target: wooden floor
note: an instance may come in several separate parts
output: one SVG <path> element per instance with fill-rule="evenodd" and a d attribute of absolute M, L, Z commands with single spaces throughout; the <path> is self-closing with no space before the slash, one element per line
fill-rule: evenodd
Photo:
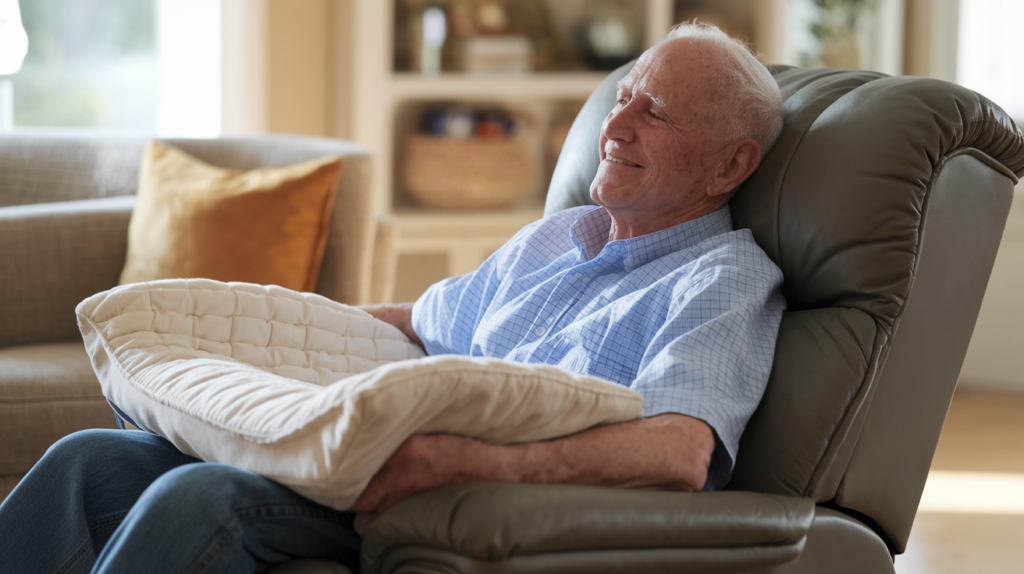
<path fill-rule="evenodd" d="M 895 564 L 898 574 L 1024 574 L 1024 512 L 1007 513 L 1003 510 L 985 513 L 918 511 L 906 553 L 897 557 Z M 1024 480 L 1024 395 L 1007 395 L 958 391 L 951 406 L 932 465 L 933 474 L 948 471 L 995 473 L 994 476 Z M 964 492 L 971 495 L 971 485 L 968 481 L 964 486 Z"/>

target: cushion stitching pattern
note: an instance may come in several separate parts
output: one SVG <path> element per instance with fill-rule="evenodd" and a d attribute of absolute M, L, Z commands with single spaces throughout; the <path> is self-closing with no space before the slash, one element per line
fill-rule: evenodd
<path fill-rule="evenodd" d="M 157 330 L 155 324 L 160 316 L 188 317 L 192 324 L 190 345 L 197 350 L 202 348 L 201 343 L 226 344 L 231 348 L 230 358 L 238 360 L 235 352 L 238 347 L 276 351 L 295 349 L 291 345 L 253 343 L 246 341 L 235 340 L 234 333 L 238 332 L 236 319 L 252 319 L 267 322 L 272 330 L 275 322 L 285 323 L 272 317 L 279 315 L 273 310 L 263 314 L 253 313 L 240 313 L 239 292 L 231 288 L 217 289 L 196 287 L 192 282 L 186 282 L 184 290 L 189 294 L 190 309 L 186 312 L 169 308 L 152 300 L 151 291 L 146 290 L 145 305 L 152 314 L 149 331 L 157 336 L 166 347 L 177 346 L 167 339 L 183 335 Z M 376 339 L 406 343 L 396 335 L 384 334 L 373 338 L 351 333 L 351 321 L 345 321 L 345 332 L 333 331 L 305 323 L 293 325 L 302 327 L 304 364 L 285 362 L 278 352 L 279 361 L 268 361 L 255 367 L 263 369 L 293 368 L 306 369 L 314 372 L 323 371 L 332 375 L 343 374 L 353 374 L 353 364 L 348 356 L 351 340 L 366 340 L 373 343 L 376 357 L 364 357 L 372 364 L 378 366 L 384 362 Z M 235 302 L 235 314 L 210 313 L 206 315 L 231 319 L 228 338 L 224 340 L 198 335 L 197 328 L 196 295 L 203 293 L 220 293 L 231 291 Z M 311 312 L 322 309 L 343 315 L 349 320 L 353 317 L 366 318 L 370 316 L 349 308 L 340 308 L 328 302 L 312 301 L 306 296 L 288 296 L 287 300 L 297 302 Z M 343 340 L 344 347 L 340 352 L 321 347 L 309 348 L 310 334 L 312 328 Z M 314 366 L 316 362 L 310 360 L 311 354 L 324 356 L 340 363 L 342 368 L 323 366 Z M 170 288 L 157 288 L 152 290 L 167 294 L 177 290 Z M 105 326 L 113 318 L 96 323 Z M 117 335 L 114 339 L 130 335 L 126 333 Z"/>

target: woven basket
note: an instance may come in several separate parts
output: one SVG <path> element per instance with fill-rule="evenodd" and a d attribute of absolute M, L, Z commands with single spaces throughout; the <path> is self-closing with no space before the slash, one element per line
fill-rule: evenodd
<path fill-rule="evenodd" d="M 503 139 L 470 139 L 443 138 L 412 134 L 405 139 L 401 179 L 404 190 L 422 206 L 455 209 L 496 209 L 513 205 L 529 191 L 535 180 L 538 162 L 531 151 L 528 138 L 518 137 Z"/>

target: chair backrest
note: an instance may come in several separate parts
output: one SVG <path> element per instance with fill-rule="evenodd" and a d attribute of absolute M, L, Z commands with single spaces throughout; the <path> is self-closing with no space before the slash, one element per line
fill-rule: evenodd
<path fill-rule="evenodd" d="M 217 167 L 248 170 L 263 167 L 277 167 L 329 155 L 343 156 L 345 162 L 339 179 L 330 232 L 316 291 L 337 301 L 355 304 L 369 302 L 373 242 L 375 233 L 368 152 L 356 143 L 336 139 L 278 135 L 233 138 L 161 140 Z M 16 205 L 70 201 L 135 194 L 140 162 L 148 138 L 66 132 L 6 134 L 0 140 L 0 207 Z"/>
<path fill-rule="evenodd" d="M 872 526 L 896 554 L 903 551 L 986 286 L 1018 176 L 1024 173 L 1024 135 L 1001 110 L 983 97 L 953 84 L 924 78 L 890 77 L 872 72 L 778 67 L 771 69 L 784 99 L 784 127 L 780 138 L 729 204 L 736 228 L 750 228 L 760 245 L 784 272 L 788 309 L 781 324 L 769 386 L 743 437 L 729 488 L 803 496 L 846 510 Z M 601 122 L 615 102 L 614 83 L 629 71 L 629 64 L 612 73 L 590 97 L 570 131 L 548 192 L 546 212 L 591 202 L 588 189 L 598 165 L 597 144 Z"/>

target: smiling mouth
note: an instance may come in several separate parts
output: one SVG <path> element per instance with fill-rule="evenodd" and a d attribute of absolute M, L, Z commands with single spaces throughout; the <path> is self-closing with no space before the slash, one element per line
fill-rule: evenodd
<path fill-rule="evenodd" d="M 606 160 L 625 165 L 631 167 L 641 167 L 640 165 L 622 158 L 618 158 L 607 153 L 605 157 Z"/>

